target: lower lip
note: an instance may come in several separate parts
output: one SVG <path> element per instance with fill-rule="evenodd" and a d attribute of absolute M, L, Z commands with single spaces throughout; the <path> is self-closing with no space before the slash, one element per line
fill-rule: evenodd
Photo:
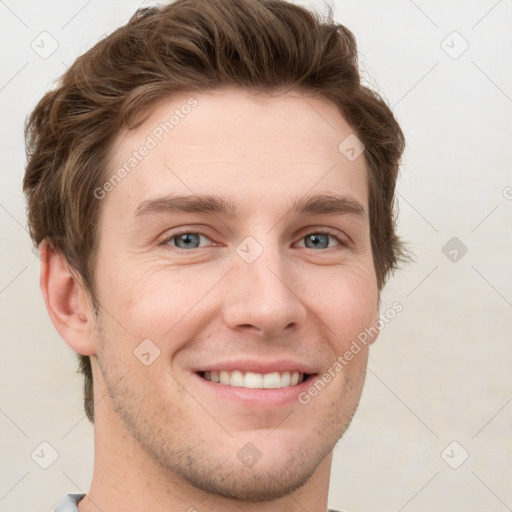
<path fill-rule="evenodd" d="M 269 389 L 261 388 L 255 389 L 226 385 L 207 380 L 195 373 L 192 375 L 208 390 L 220 398 L 240 402 L 247 406 L 252 406 L 270 409 L 280 407 L 295 402 L 299 402 L 298 395 L 308 389 L 314 380 L 314 375 L 310 375 L 306 380 L 297 385 L 280 388 Z"/>

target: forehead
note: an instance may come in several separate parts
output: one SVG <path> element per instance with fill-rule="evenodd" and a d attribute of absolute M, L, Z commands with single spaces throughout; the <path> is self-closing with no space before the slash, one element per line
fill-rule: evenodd
<path fill-rule="evenodd" d="M 283 197 L 298 196 L 313 192 L 326 193 L 336 189 L 339 194 L 347 192 L 358 197 L 367 208 L 367 190 L 366 167 L 363 155 L 351 162 L 339 149 L 340 144 L 354 133 L 334 104 L 322 98 L 302 96 L 296 93 L 276 94 L 255 94 L 236 89 L 222 89 L 206 93 L 181 94 L 161 102 L 153 108 L 145 121 L 134 130 L 121 134 L 114 145 L 106 181 L 113 176 L 115 184 L 107 196 L 108 202 L 123 203 L 124 213 L 135 212 L 141 201 L 160 195 L 165 192 L 175 194 L 224 194 L 277 202 Z"/>

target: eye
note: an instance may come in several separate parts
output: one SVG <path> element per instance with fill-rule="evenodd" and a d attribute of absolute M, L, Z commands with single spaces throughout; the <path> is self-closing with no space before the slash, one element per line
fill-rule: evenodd
<path fill-rule="evenodd" d="M 168 245 L 172 245 L 180 249 L 187 250 L 200 248 L 201 239 L 209 240 L 209 238 L 199 233 L 191 232 L 185 232 L 178 234 L 176 234 L 164 241 L 163 244 Z"/>
<path fill-rule="evenodd" d="M 188 251 L 208 246 L 207 241 L 211 241 L 209 237 L 200 233 L 191 231 L 182 231 L 184 232 L 174 234 L 163 241 L 161 245 L 169 245 L 175 247 L 180 250 Z M 304 245 L 298 245 L 306 248 L 323 250 L 346 245 L 340 238 L 337 232 L 336 234 L 329 231 L 315 231 L 307 234 L 301 238 L 299 244 L 304 241 Z"/>
<path fill-rule="evenodd" d="M 308 234 L 304 236 L 300 241 L 305 240 L 304 247 L 311 249 L 328 249 L 334 247 L 329 245 L 330 239 L 336 242 L 333 246 L 339 246 L 344 245 L 338 237 L 333 234 L 329 232 L 322 232 L 313 232 Z"/>

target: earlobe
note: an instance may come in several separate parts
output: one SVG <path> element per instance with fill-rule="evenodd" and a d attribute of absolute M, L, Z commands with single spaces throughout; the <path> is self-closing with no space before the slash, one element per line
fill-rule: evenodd
<path fill-rule="evenodd" d="M 91 301 L 82 284 L 69 270 L 69 266 L 63 254 L 45 241 L 40 244 L 41 265 L 40 284 L 44 300 L 51 320 L 60 335 L 75 352 L 85 355 L 92 355 L 96 354 L 93 333 L 94 312 Z"/>
<path fill-rule="evenodd" d="M 378 307 L 375 314 L 374 321 L 372 325 L 373 329 L 371 331 L 372 333 L 376 332 L 370 336 L 370 345 L 372 345 L 378 338 L 382 324 L 380 317 L 380 307 L 379 307 Z M 380 300 L 379 302 L 379 306 L 380 306 Z"/>

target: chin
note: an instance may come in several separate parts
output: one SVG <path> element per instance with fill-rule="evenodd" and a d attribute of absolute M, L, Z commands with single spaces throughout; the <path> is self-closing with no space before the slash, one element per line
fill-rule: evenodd
<path fill-rule="evenodd" d="M 245 467 L 239 460 L 226 462 L 220 465 L 212 460 L 210 464 L 202 464 L 200 468 L 192 462 L 181 475 L 188 483 L 206 492 L 232 500 L 250 502 L 264 502 L 276 500 L 297 490 L 311 478 L 315 471 L 331 450 L 312 458 L 312 454 L 304 449 L 300 449 L 293 455 L 276 454 L 277 456 L 265 461 L 265 454 L 252 467 Z"/>

